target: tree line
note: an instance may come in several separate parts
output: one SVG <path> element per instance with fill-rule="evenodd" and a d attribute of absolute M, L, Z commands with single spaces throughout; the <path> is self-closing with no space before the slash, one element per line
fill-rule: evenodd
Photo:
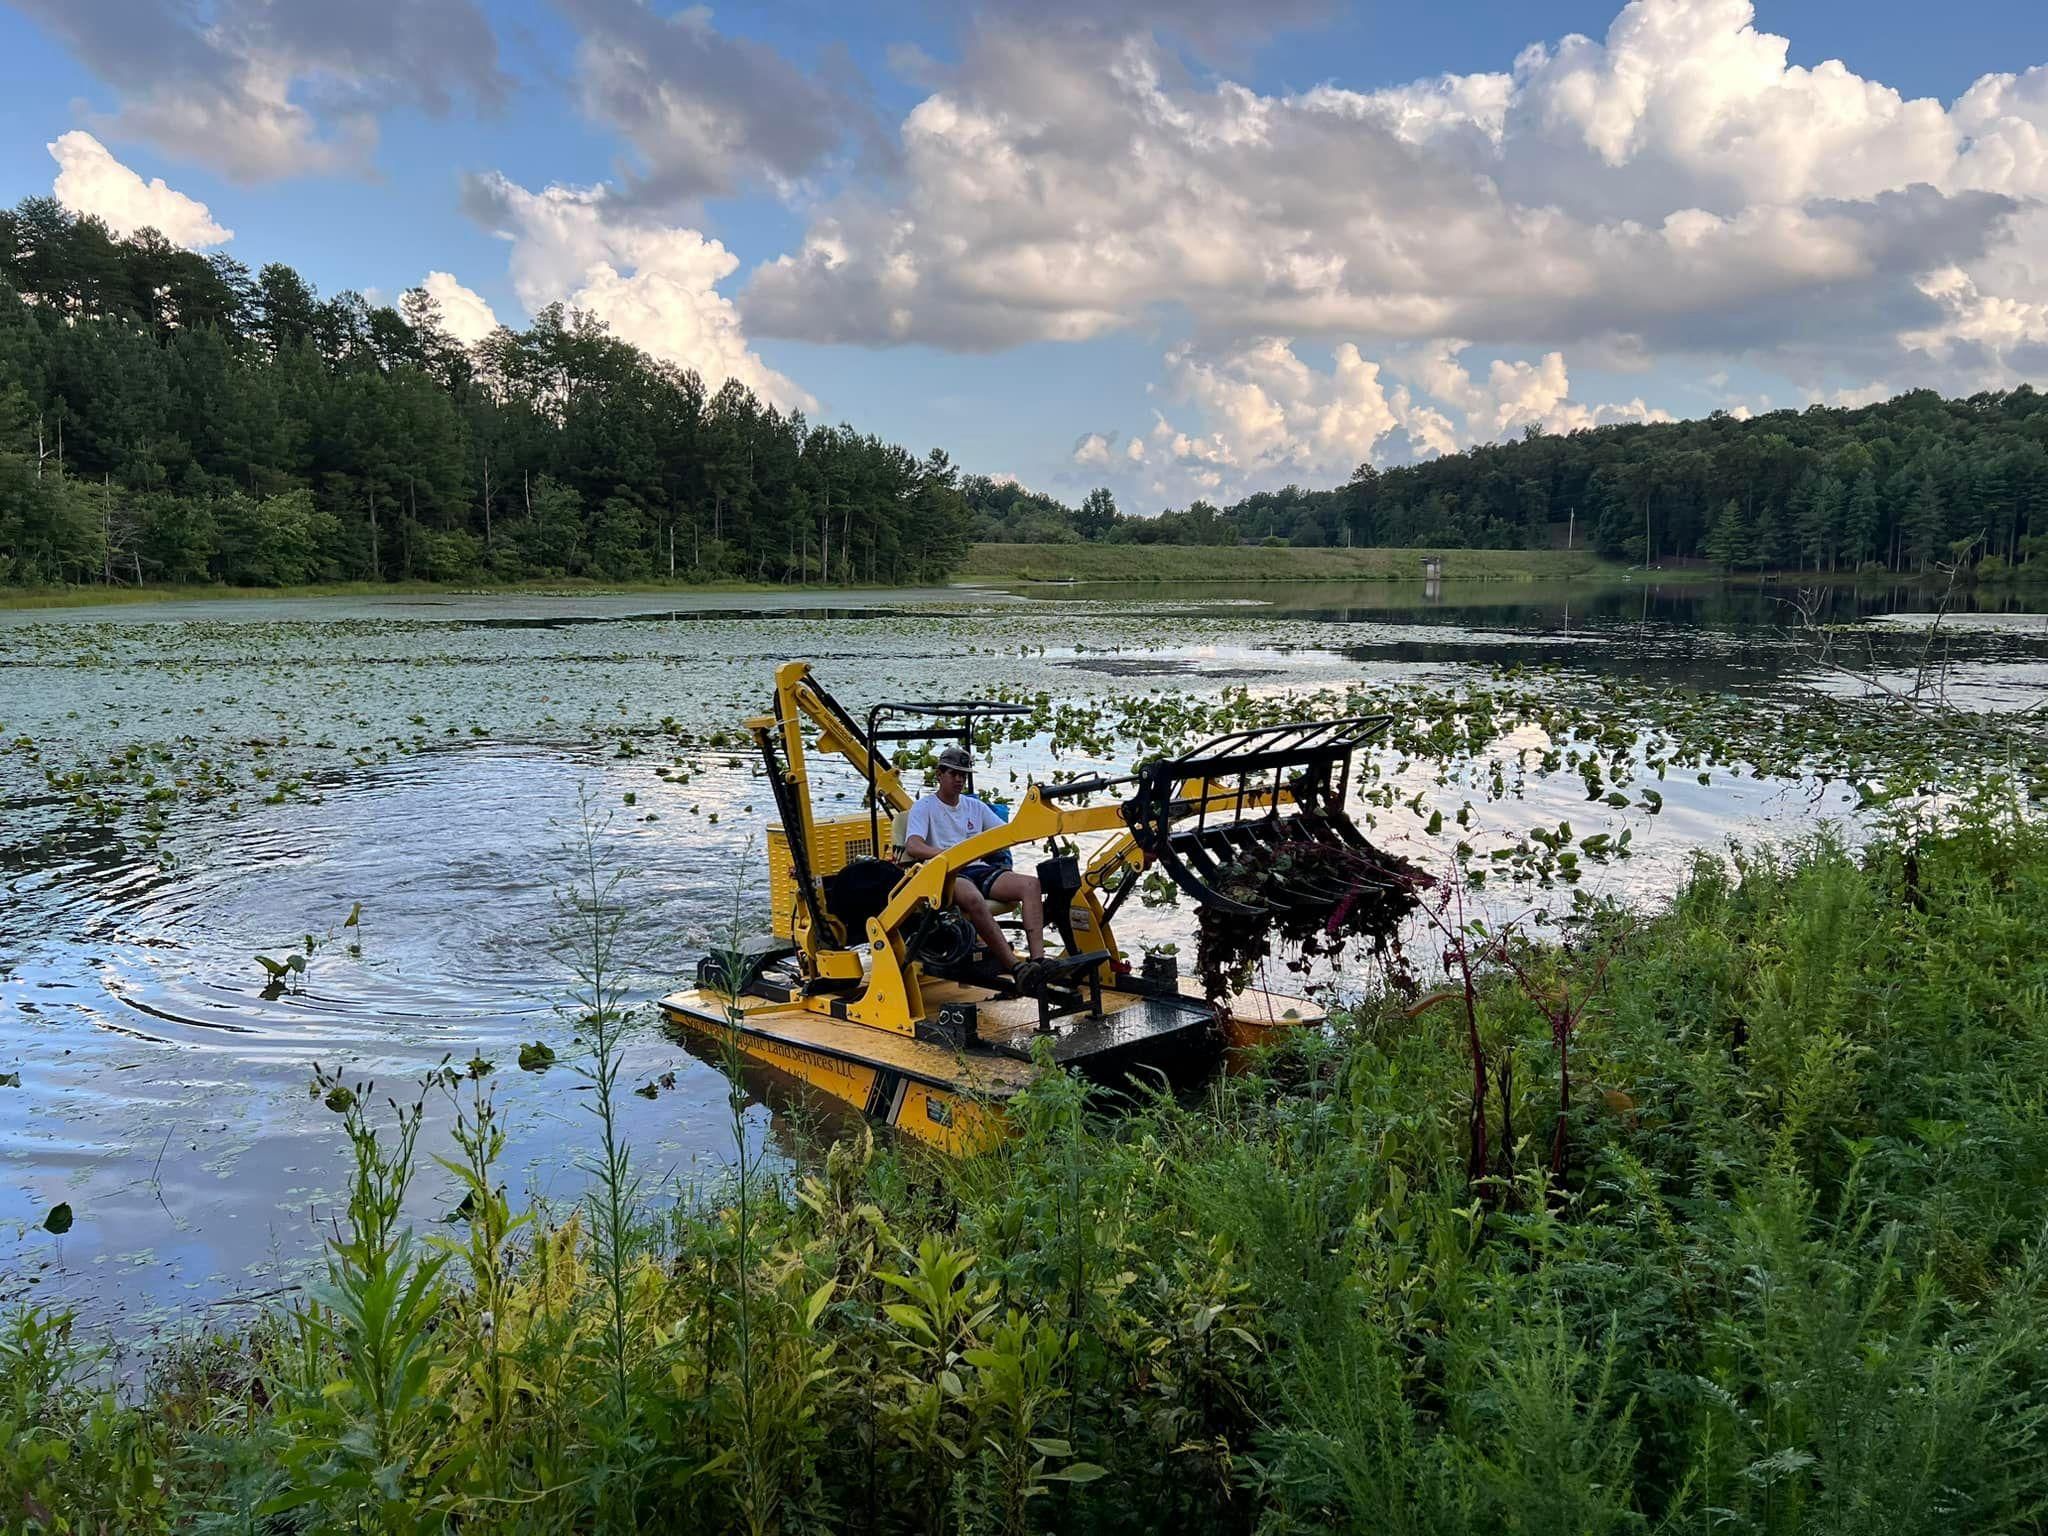
<path fill-rule="evenodd" d="M 1103 488 L 1075 506 L 855 432 L 779 411 L 732 380 L 713 392 L 697 374 L 655 360 L 559 305 L 467 348 L 453 340 L 423 289 L 388 307 L 347 291 L 323 299 L 293 268 L 183 252 L 150 229 L 124 239 L 43 197 L 0 211 L 0 584 L 206 582 L 264 585 L 350 580 L 551 578 L 897 582 L 942 579 L 974 540 L 1468 547 L 1587 547 L 1634 564 L 1703 560 L 1727 570 L 1922 570 L 1961 551 L 1984 575 L 2027 566 L 2048 542 L 2048 399 L 2030 387 L 1950 401 L 1923 390 L 1881 404 L 1542 434 L 1391 469 L 1363 465 L 1343 487 L 1260 492 L 1223 509 L 1204 501 L 1146 517 L 1123 513 Z"/>
<path fill-rule="evenodd" d="M 963 483 L 978 539 L 1027 542 L 1098 540 L 1138 543 L 1583 548 L 1638 565 L 1700 559 L 1726 570 L 1839 572 L 1874 567 L 1909 573 L 1960 557 L 1987 577 L 2022 567 L 2048 553 L 2048 396 L 2024 386 L 1952 401 L 1926 390 L 1860 408 L 1815 407 L 1741 419 L 1725 412 L 1682 423 L 1616 425 L 1557 435 L 1531 429 L 1520 439 L 1391 469 L 1362 465 L 1343 487 L 1259 492 L 1223 509 L 1202 501 L 1152 517 L 1124 516 L 1107 490 L 1096 490 L 1077 509 L 1019 486 L 971 476 Z"/>
<path fill-rule="evenodd" d="M 522 331 L 503 327 L 473 347 L 456 343 L 424 289 L 388 307 L 346 291 L 323 299 L 292 267 L 186 253 L 150 229 L 123 239 L 45 197 L 0 210 L 0 584 L 215 582 L 243 584 L 571 577 L 894 583 L 941 579 L 965 554 L 972 519 L 954 465 L 937 449 L 923 457 L 847 427 L 814 426 L 731 381 L 712 391 L 696 373 L 652 359 L 582 313 L 551 306 Z"/>

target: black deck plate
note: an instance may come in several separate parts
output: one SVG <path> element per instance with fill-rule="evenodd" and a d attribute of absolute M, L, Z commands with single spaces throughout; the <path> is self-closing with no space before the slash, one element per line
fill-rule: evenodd
<path fill-rule="evenodd" d="M 1206 1028 L 1215 1019 L 1212 1007 L 1198 1000 L 1149 996 L 1095 1019 L 1076 1017 L 1059 1022 L 1053 1054 L 1056 1062 L 1065 1065 L 1088 1066 L 1103 1058 L 1137 1050 L 1177 1034 Z"/>

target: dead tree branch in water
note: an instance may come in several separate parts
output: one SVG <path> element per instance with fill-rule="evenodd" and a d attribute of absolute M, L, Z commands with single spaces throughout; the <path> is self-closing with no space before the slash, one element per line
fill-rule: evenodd
<path fill-rule="evenodd" d="M 1819 621 L 1820 596 L 1814 589 L 1802 589 L 1796 598 L 1779 600 L 1799 615 L 1799 631 L 1815 638 L 1813 660 L 1824 669 L 1857 682 L 1867 690 L 1913 710 L 1942 718 L 1957 713 L 1946 697 L 1950 664 L 1945 650 L 1937 668 L 1933 656 L 1956 593 L 1958 579 L 1968 554 L 1983 539 L 1981 534 L 1953 546 L 1954 560 L 1934 567 L 1947 578 L 1923 643 L 1914 663 L 1912 686 L 1903 689 L 1882 679 L 1874 647 L 1866 641 L 1867 666 L 1859 668 L 1842 660 L 1836 652 L 1837 627 Z"/>

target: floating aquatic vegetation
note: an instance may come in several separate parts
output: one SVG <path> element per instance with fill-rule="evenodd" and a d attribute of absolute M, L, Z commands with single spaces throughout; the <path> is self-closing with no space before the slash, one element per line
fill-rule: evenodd
<path fill-rule="evenodd" d="M 2007 640 L 1957 636 L 1957 663 L 2005 671 L 2011 714 L 1909 719 L 1816 680 L 1781 632 L 1732 638 L 1692 626 L 1574 634 L 1569 650 L 1432 613 L 1361 625 L 1335 616 L 1354 599 L 1334 591 L 1313 617 L 1259 605 L 1198 614 L 1160 592 L 1136 601 L 940 606 L 808 620 L 765 614 L 658 625 L 527 628 L 318 608 L 226 607 L 202 621 L 0 615 L 0 851 L 14 899 L 0 926 L 0 952 L 31 957 L 0 989 L 23 1003 L 0 1060 L 37 1060 L 43 1031 L 164 1002 L 181 1021 L 227 1015 L 242 1033 L 202 1037 L 237 1053 L 238 1119 L 251 1137 L 307 1111 L 274 1059 L 331 1037 L 324 1024 L 373 1020 L 396 1054 L 421 1065 L 451 1039 L 495 1059 L 508 1094 L 557 1092 L 555 1080 L 507 1070 L 534 1029 L 505 986 L 472 1010 L 465 989 L 519 963 L 477 943 L 519 925 L 519 883 L 548 873 L 479 814 L 432 823 L 433 795 L 547 815 L 545 784 L 594 780 L 674 881 L 643 913 L 649 934 L 693 931 L 701 870 L 724 868 L 762 816 L 744 729 L 778 660 L 828 651 L 847 703 L 975 691 L 1031 710 L 977 735 L 1001 783 L 1127 767 L 1222 732 L 1273 720 L 1393 712 L 1387 745 L 1359 755 L 1349 811 L 1373 841 L 1485 888 L 1488 919 L 1530 906 L 1540 921 L 1602 900 L 1658 901 L 1678 885 L 1689 850 L 1834 816 L 1864 828 L 1964 799 L 1986 773 L 2048 787 L 2047 718 L 2019 695 L 2048 653 L 2039 622 Z M 116 1034 L 57 1069 L 103 1090 L 149 1172 L 152 1102 L 112 1074 L 157 1050 Z M 257 948 L 285 964 L 302 927 L 331 928 L 360 894 L 377 941 L 346 925 L 307 965 L 304 997 L 258 1006 Z M 1134 888 L 1117 931 L 1126 945 L 1176 934 L 1193 973 L 1192 914 L 1167 882 Z M 664 1132 L 697 1151 L 724 1090 L 686 1074 Z M 1059 635 L 1084 643 L 1088 660 L 1194 658 L 1193 669 L 1153 678 L 1073 669 Z M 412 873 L 460 893 L 458 921 L 428 928 L 395 880 Z M 223 1151 L 210 1174 L 235 1173 L 243 1226 L 275 1196 L 254 1169 Z M 113 1158 L 68 1192 L 79 1206 L 132 1170 Z M 1272 669 L 1266 683 L 1221 674 L 1248 654 Z M 1913 665 L 1918 635 L 1889 655 L 1878 636 L 1880 666 Z M 198 900 L 248 889 L 256 880 L 264 902 Z M 382 963 L 358 969 L 340 962 L 358 944 Z M 635 1058 L 628 1090 L 661 1068 Z"/>
<path fill-rule="evenodd" d="M 268 977 L 263 994 L 267 1000 L 273 1000 L 287 989 L 297 992 L 302 989 L 307 956 L 302 953 L 292 953 L 281 962 L 263 954 L 253 956 Z"/>

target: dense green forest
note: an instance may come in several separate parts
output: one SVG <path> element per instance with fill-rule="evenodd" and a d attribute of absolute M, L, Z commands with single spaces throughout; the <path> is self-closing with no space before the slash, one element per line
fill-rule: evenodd
<path fill-rule="evenodd" d="M 944 453 L 923 457 L 844 427 L 818 427 L 766 405 L 736 382 L 710 392 L 696 374 L 654 361 L 583 316 L 549 308 L 525 332 L 502 329 L 470 349 L 449 337 L 428 294 L 415 289 L 394 310 L 347 291 L 322 300 L 292 268 L 188 254 L 150 230 L 115 240 L 104 225 L 39 197 L 0 212 L 0 584 L 208 582 L 260 585 L 359 580 L 596 577 L 898 582 L 941 578 L 965 552 L 970 516 Z"/>
<path fill-rule="evenodd" d="M 2048 397 L 2025 387 L 1951 402 L 1925 390 L 1859 409 L 1813 408 L 1742 419 L 1723 413 L 1684 423 L 1612 426 L 1487 445 L 1431 461 L 1383 470 L 1363 465 L 1343 488 L 1258 493 L 1222 510 L 1203 502 L 1151 517 L 1123 517 L 1103 490 L 1075 509 L 1017 486 L 971 476 L 963 483 L 981 541 L 1123 540 L 1132 543 L 1547 547 L 1567 542 L 1636 563 L 1698 558 L 1734 570 L 1852 571 L 1868 565 L 1913 572 L 1950 559 L 1960 544 L 1982 577 L 2012 569 L 2048 550 Z"/>
<path fill-rule="evenodd" d="M 943 578 L 973 541 L 1585 548 L 1638 564 L 1700 558 L 1728 570 L 1921 571 L 1963 549 L 1981 577 L 2021 568 L 2048 546 L 2048 398 L 2028 387 L 1951 402 L 1922 390 L 1879 405 L 1541 434 L 1388 470 L 1363 464 L 1344 487 L 1258 493 L 1224 509 L 1203 502 L 1153 515 L 1128 515 L 1100 488 L 1075 508 L 1016 484 L 959 474 L 941 449 L 922 457 L 847 427 L 815 427 L 730 381 L 715 391 L 557 306 L 468 348 L 451 339 L 423 289 L 387 308 L 348 291 L 323 299 L 292 268 L 189 254 L 147 229 L 126 240 L 42 197 L 0 212 L 0 584 L 224 582 L 251 586 L 343 581 L 552 578 L 895 582 Z"/>

